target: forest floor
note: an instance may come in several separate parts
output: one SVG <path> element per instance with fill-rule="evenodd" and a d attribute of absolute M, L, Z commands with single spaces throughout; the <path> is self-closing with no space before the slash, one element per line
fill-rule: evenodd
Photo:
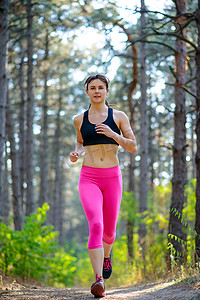
<path fill-rule="evenodd" d="M 146 300 L 158 299 L 173 300 L 171 299 L 180 300 L 200 300 L 200 281 L 188 282 L 184 280 L 181 282 L 177 283 L 173 281 L 154 282 L 148 283 L 138 284 L 131 286 L 116 288 L 110 288 L 106 290 L 106 296 L 102 299 L 135 299 Z M 90 294 L 90 289 L 76 288 L 62 288 L 46 287 L 28 284 L 20 284 L 15 281 L 11 283 L 3 281 L 0 287 L 0 299 L 19 300 L 36 300 L 34 299 L 42 300 L 55 299 L 59 300 L 74 299 L 94 299 L 93 295 Z"/>

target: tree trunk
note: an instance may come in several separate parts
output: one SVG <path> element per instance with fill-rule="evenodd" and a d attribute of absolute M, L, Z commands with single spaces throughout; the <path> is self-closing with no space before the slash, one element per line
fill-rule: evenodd
<path fill-rule="evenodd" d="M 127 236 L 128 255 L 128 261 L 131 265 L 133 263 L 134 255 L 134 249 L 133 240 L 134 228 L 134 224 L 135 224 L 134 220 L 132 220 L 128 219 L 126 224 Z"/>
<path fill-rule="evenodd" d="M 50 164 L 49 168 L 51 171 L 49 175 L 48 184 L 49 196 L 48 203 L 50 207 L 50 209 L 47 213 L 47 224 L 49 225 L 53 225 L 53 219 L 54 213 L 53 215 L 54 205 L 54 198 L 53 200 L 54 194 L 54 179 L 55 177 L 53 171 L 55 167 L 55 164 L 53 154 L 51 157 Z"/>
<path fill-rule="evenodd" d="M 191 158 L 192 162 L 192 168 L 191 175 L 192 173 L 191 177 L 193 178 L 196 178 L 196 170 L 195 157 L 195 153 L 194 146 L 195 148 L 194 133 L 195 123 L 192 115 L 191 126 L 191 154 L 192 160 Z"/>
<path fill-rule="evenodd" d="M 147 103 L 147 89 L 146 66 L 146 48 L 144 43 L 141 43 L 140 56 L 140 79 L 141 93 L 140 116 L 140 157 L 141 155 L 140 164 L 140 171 L 139 194 L 139 212 L 142 213 L 147 210 L 147 201 L 148 179 L 148 160 L 147 162 L 148 156 L 148 126 Z M 146 269 L 146 241 L 145 243 L 146 237 L 146 226 L 142 221 L 139 225 L 139 232 L 140 244 L 142 249 L 143 263 L 143 272 L 145 275 Z M 141 0 L 141 16 L 140 21 L 141 25 L 141 36 L 145 36 L 145 31 L 146 19 L 144 9 L 145 11 L 145 4 L 144 0 Z"/>
<path fill-rule="evenodd" d="M 62 166 L 60 168 L 61 173 L 60 182 L 59 202 L 59 222 L 58 226 L 59 234 L 59 244 L 61 247 L 64 243 L 64 232 L 63 228 L 64 218 L 64 209 L 65 211 L 64 202 L 64 170 Z"/>
<path fill-rule="evenodd" d="M 195 210 L 196 208 L 196 214 L 195 229 L 198 234 L 196 238 L 196 254 L 198 259 L 200 259 L 200 0 L 198 2 L 198 8 L 196 16 L 196 20 L 198 31 L 198 50 L 196 53 L 196 84 L 197 90 L 196 107 L 197 111 L 196 118 L 196 125 L 197 145 L 196 154 L 195 158 L 196 164 L 196 174 L 197 178 L 196 187 L 196 205 Z"/>
<path fill-rule="evenodd" d="M 48 88 L 47 84 L 48 76 L 48 63 L 47 65 L 48 57 L 48 51 L 49 53 L 48 45 L 48 41 L 49 35 L 48 37 L 48 32 L 47 30 L 46 39 L 46 43 L 45 56 L 44 60 L 46 61 L 46 66 L 44 72 L 44 94 L 43 115 L 42 134 L 41 151 L 40 158 L 41 156 L 40 171 L 40 178 L 41 176 L 40 187 L 39 206 L 41 207 L 42 206 L 44 202 L 48 202 L 48 132 L 48 117 L 47 113 L 48 107 Z"/>
<path fill-rule="evenodd" d="M 20 132 L 19 135 L 20 141 L 19 145 L 20 161 L 20 181 L 21 191 L 22 207 L 22 211 L 24 207 L 24 203 L 26 202 L 26 191 L 25 187 L 26 179 L 26 124 L 27 126 L 26 119 L 26 106 L 24 86 L 24 53 L 23 44 L 21 40 L 20 42 L 20 57 L 21 61 L 20 63 L 19 78 L 19 82 L 21 98 L 20 106 L 19 121 Z"/>
<path fill-rule="evenodd" d="M 174 136 L 173 159 L 173 167 L 172 190 L 172 197 L 170 211 L 169 232 L 183 239 L 184 236 L 182 230 L 183 226 L 180 219 L 175 215 L 171 213 L 171 209 L 175 208 L 182 214 L 183 205 L 185 200 L 184 189 L 186 182 L 187 178 L 186 173 L 186 130 L 185 126 L 186 120 L 185 92 L 182 86 L 185 86 L 186 80 L 186 58 L 187 54 L 186 43 L 177 37 L 176 43 L 175 66 L 176 72 L 175 95 L 175 104 L 176 104 L 174 116 Z M 179 242 L 172 239 L 171 241 L 176 251 L 176 259 L 178 263 L 182 263 L 182 244 Z M 186 0 L 177 0 L 176 3 L 177 15 L 186 13 Z M 180 24 L 184 24 L 185 20 L 184 16 L 180 16 L 178 20 Z M 177 22 L 176 26 L 180 33 L 180 26 Z M 185 36 L 187 31 L 183 28 L 182 32 Z"/>
<path fill-rule="evenodd" d="M 6 95 L 7 91 L 6 74 L 6 63 L 7 57 L 6 50 L 8 35 L 8 0 L 1 0 L 0 3 L 0 219 L 2 216 L 2 172 L 4 159 L 3 158 L 4 154 L 5 140 L 5 127 L 6 107 Z"/>
<path fill-rule="evenodd" d="M 7 132 L 9 143 L 10 141 L 10 156 L 12 163 L 11 175 L 12 179 L 12 198 L 13 208 L 14 222 L 15 230 L 21 230 L 23 225 L 22 208 L 21 203 L 21 197 L 20 176 L 20 171 L 19 154 L 17 150 L 16 149 L 16 145 L 14 133 L 14 127 L 12 115 L 10 101 L 9 96 L 8 94 L 7 101 L 6 123 L 6 126 Z"/>
<path fill-rule="evenodd" d="M 127 237 L 128 255 L 128 259 L 130 262 L 132 264 L 134 256 L 133 236 L 134 230 L 133 231 L 135 222 L 133 219 L 128 218 L 126 226 L 127 228 Z M 129 153 L 129 159 L 130 157 L 129 164 L 129 178 L 128 191 L 133 193 L 134 195 L 135 193 L 135 179 L 134 175 L 135 165 L 135 155 L 134 155 L 131 153 Z M 131 117 L 132 121 L 133 121 L 134 117 L 134 110 L 131 110 L 133 111 L 129 113 L 133 116 Z M 135 126 L 134 125 L 133 126 L 134 122 L 131 122 L 131 126 L 134 131 Z"/>
<path fill-rule="evenodd" d="M 59 221 L 60 215 L 59 217 L 60 205 L 60 200 L 59 202 L 60 195 L 60 191 L 59 193 L 60 187 L 61 177 L 60 158 L 60 134 L 61 136 L 60 127 L 60 119 L 61 105 L 62 97 L 61 93 L 62 93 L 60 90 L 59 104 L 59 108 L 57 114 L 57 122 L 55 136 L 55 178 L 54 183 L 53 202 L 53 222 L 54 228 L 57 232 L 59 229 Z"/>
<path fill-rule="evenodd" d="M 137 84 L 138 80 L 138 66 L 137 49 L 135 45 L 133 43 L 133 39 L 129 31 L 124 26 L 124 25 L 118 22 L 114 24 L 117 25 L 121 28 L 122 28 L 126 35 L 128 40 L 131 44 L 132 56 L 132 79 L 128 92 L 128 102 L 129 110 L 130 122 L 132 130 L 135 131 L 135 122 L 134 118 L 135 108 L 133 102 L 132 96 Z M 133 233 L 134 221 L 128 218 L 126 226 L 127 230 L 127 238 L 128 254 L 128 258 L 131 263 L 132 263 L 134 255 L 133 252 Z M 135 193 L 134 178 L 135 161 L 135 157 L 136 156 L 131 153 L 129 153 L 129 166 L 128 191 L 133 193 L 134 194 Z"/>
<path fill-rule="evenodd" d="M 5 157 L 3 177 L 2 195 L 2 219 L 4 224 L 8 225 L 9 221 L 9 213 L 11 209 L 10 206 L 9 196 L 9 192 L 8 171 L 8 166 L 7 159 L 8 161 L 7 145 L 5 148 Z"/>
<path fill-rule="evenodd" d="M 34 152 L 33 139 L 33 112 L 34 108 L 33 101 L 34 103 L 33 94 L 33 50 L 32 27 L 32 2 L 31 0 L 27 0 L 27 8 L 26 6 L 27 14 L 27 38 L 28 58 L 27 91 L 27 154 L 26 159 L 27 181 L 27 192 L 26 211 L 26 215 L 29 216 L 34 210 L 33 187 L 33 172 L 34 174 L 33 165 L 33 156 Z"/>
<path fill-rule="evenodd" d="M 149 153 L 149 157 L 150 161 L 149 165 L 150 179 L 150 189 L 153 193 L 155 185 L 154 181 L 156 177 L 154 166 L 155 161 L 155 157 L 157 158 L 155 155 L 158 153 L 155 153 L 155 148 L 153 142 L 154 140 L 155 142 L 155 130 L 153 126 L 152 125 L 152 116 L 153 110 L 151 107 L 149 110 L 148 128 L 149 134 L 149 147 L 148 145 Z M 154 212 L 154 197 L 152 197 L 151 206 Z"/>

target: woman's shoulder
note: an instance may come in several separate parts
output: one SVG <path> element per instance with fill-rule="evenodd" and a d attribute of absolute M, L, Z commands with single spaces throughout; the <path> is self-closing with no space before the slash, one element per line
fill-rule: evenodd
<path fill-rule="evenodd" d="M 114 109 L 113 110 L 114 117 L 115 117 L 121 120 L 128 118 L 125 112 L 124 112 L 120 110 Z"/>
<path fill-rule="evenodd" d="M 73 118 L 74 125 L 75 127 L 79 127 L 80 125 L 81 124 L 82 124 L 84 113 L 84 112 L 78 115 L 75 115 Z"/>

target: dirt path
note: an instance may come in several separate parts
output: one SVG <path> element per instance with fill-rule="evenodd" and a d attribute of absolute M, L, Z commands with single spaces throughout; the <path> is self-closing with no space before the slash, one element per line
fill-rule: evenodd
<path fill-rule="evenodd" d="M 164 282 L 160 283 L 156 283 L 142 284 L 126 287 L 118 288 L 111 288 L 106 291 L 106 297 L 102 299 L 138 299 L 143 300 L 161 299 L 170 300 L 174 299 L 179 300 L 200 300 L 200 283 L 193 284 L 193 285 L 170 282 Z M 67 288 L 35 287 L 37 286 L 28 287 L 22 286 L 15 283 L 6 290 L 5 288 L 0 290 L 0 299 L 5 299 L 10 300 L 14 299 L 19 300 L 32 300 L 39 299 L 37 300 L 55 299 L 59 300 L 74 299 L 95 299 L 90 293 L 90 289 L 71 288 Z"/>

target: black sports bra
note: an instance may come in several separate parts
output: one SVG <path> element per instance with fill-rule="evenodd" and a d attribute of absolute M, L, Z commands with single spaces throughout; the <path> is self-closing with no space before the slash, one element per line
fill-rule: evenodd
<path fill-rule="evenodd" d="M 115 144 L 119 145 L 115 140 L 102 134 L 97 133 L 95 129 L 95 124 L 90 123 L 88 119 L 88 110 L 84 112 L 83 120 L 80 131 L 81 131 L 82 136 L 83 140 L 83 146 L 93 145 L 102 144 Z M 109 107 L 108 108 L 108 114 L 107 119 L 101 124 L 105 124 L 107 125 L 115 132 L 119 134 L 120 134 L 120 131 L 115 122 L 113 118 L 113 109 Z"/>

